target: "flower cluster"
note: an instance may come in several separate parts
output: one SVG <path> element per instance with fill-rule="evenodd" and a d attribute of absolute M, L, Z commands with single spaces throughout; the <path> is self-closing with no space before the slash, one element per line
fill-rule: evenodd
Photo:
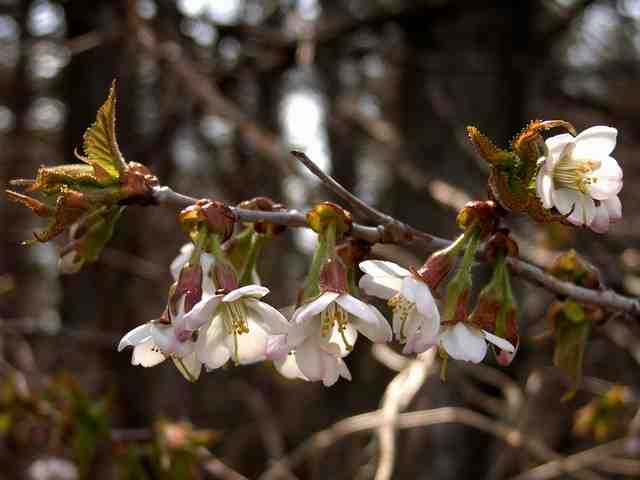
<path fill-rule="evenodd" d="M 245 273 L 254 272 L 256 253 L 247 254 L 251 260 L 240 269 L 229 260 L 229 245 L 237 245 L 247 235 L 246 231 L 227 239 L 233 219 L 226 214 L 224 205 L 201 201 L 181 216 L 193 241 L 183 247 L 170 266 L 175 282 L 170 291 L 166 308 L 159 318 L 133 329 L 122 338 L 118 350 L 133 346 L 132 364 L 151 367 L 170 357 L 187 380 L 196 381 L 203 366 L 209 371 L 230 363 L 240 365 L 270 360 L 283 376 L 332 385 L 341 377 L 352 379 L 345 358 L 352 352 L 360 333 L 375 343 L 390 342 L 394 336 L 404 346 L 403 354 L 416 354 L 436 346 L 444 357 L 478 363 L 485 357 L 489 342 L 502 352 L 515 354 L 513 343 L 497 335 L 498 323 L 487 321 L 485 314 L 480 324 L 458 307 L 454 316 L 448 314 L 449 296 L 455 304 L 467 299 L 468 293 L 457 288 L 462 276 L 466 281 L 482 230 L 475 223 L 449 247 L 432 255 L 420 270 L 408 270 L 392 262 L 361 259 L 368 253 L 358 245 L 346 242 L 336 246 L 336 241 L 347 231 L 348 215 L 334 204 L 322 204 L 312 210 L 310 222 L 318 232 L 318 245 L 300 302 L 288 318 L 262 300 L 270 290 L 252 281 L 258 276 Z M 449 283 L 443 316 L 438 306 L 436 290 L 452 269 L 459 254 L 465 248 L 465 254 L 457 273 Z M 357 297 L 360 288 L 367 295 L 386 300 L 393 313 L 391 325 L 376 307 Z M 363 273 L 356 287 L 355 279 L 358 268 Z"/>

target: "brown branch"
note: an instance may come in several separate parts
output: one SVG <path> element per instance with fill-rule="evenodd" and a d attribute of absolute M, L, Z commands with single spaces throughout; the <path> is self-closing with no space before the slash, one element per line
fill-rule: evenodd
<path fill-rule="evenodd" d="M 555 294 L 570 297 L 582 303 L 598 305 L 610 310 L 624 312 L 636 317 L 640 317 L 640 300 L 622 295 L 610 290 L 591 290 L 558 279 L 545 272 L 542 268 L 523 260 L 509 257 L 508 262 L 514 274 Z M 419 240 L 432 250 L 446 247 L 450 241 L 418 230 L 384 214 L 380 214 L 392 221 L 374 226 L 367 226 L 354 222 L 350 233 L 353 237 L 372 243 L 385 243 L 406 244 Z M 261 221 L 274 224 L 295 227 L 308 227 L 306 216 L 297 210 L 292 210 L 281 212 L 267 212 L 231 207 L 240 222 L 254 222 Z M 170 204 L 185 207 L 196 202 L 196 198 L 177 193 L 168 186 L 154 188 L 153 196 L 157 204 Z M 322 172 L 322 178 L 331 178 Z"/>

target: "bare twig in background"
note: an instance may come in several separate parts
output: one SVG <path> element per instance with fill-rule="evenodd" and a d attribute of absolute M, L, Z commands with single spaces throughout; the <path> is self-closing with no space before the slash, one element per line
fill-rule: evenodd
<path fill-rule="evenodd" d="M 545 480 L 557 477 L 565 473 L 570 473 L 588 467 L 592 466 L 609 473 L 627 475 L 640 475 L 640 462 L 631 460 L 610 458 L 614 455 L 623 454 L 626 448 L 629 438 L 625 437 L 575 454 L 562 459 L 555 460 L 539 466 L 515 477 L 511 480 Z"/>
<path fill-rule="evenodd" d="M 382 415 L 386 421 L 383 425 L 378 428 L 376 434 L 378 442 L 378 464 L 375 476 L 375 480 L 387 480 L 392 477 L 396 456 L 396 435 L 395 420 L 403 409 L 407 408 L 434 368 L 436 349 L 432 348 L 407 364 L 387 386 L 381 404 Z"/>
<path fill-rule="evenodd" d="M 534 438 L 525 437 L 517 430 L 500 421 L 493 420 L 488 417 L 468 409 L 455 407 L 444 407 L 428 410 L 424 410 L 399 414 L 396 419 L 395 426 L 399 429 L 405 429 L 430 426 L 439 424 L 456 423 L 472 427 L 500 438 L 509 445 L 513 447 L 524 448 L 538 459 L 557 460 L 562 457 L 542 443 Z M 330 427 L 315 434 L 297 447 L 287 456 L 275 463 L 258 478 L 262 480 L 278 478 L 282 475 L 282 471 L 288 471 L 293 470 L 313 454 L 317 454 L 345 437 L 350 435 L 375 429 L 385 425 L 389 420 L 385 418 L 382 409 L 371 412 L 347 418 L 334 424 Z M 602 478 L 598 475 L 587 471 L 581 472 L 573 471 L 576 478 L 593 480 Z"/>

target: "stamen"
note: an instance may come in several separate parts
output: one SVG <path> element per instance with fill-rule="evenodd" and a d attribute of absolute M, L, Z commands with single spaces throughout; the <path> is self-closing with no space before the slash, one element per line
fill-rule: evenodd
<path fill-rule="evenodd" d="M 338 329 L 346 349 L 350 352 L 353 348 L 353 347 L 348 340 L 345 333 L 348 323 L 349 318 L 348 313 L 341 307 L 337 303 L 333 302 L 321 313 L 321 323 L 320 332 L 322 337 L 329 338 L 333 330 L 334 324 L 337 324 Z"/>
<path fill-rule="evenodd" d="M 397 315 L 400 319 L 400 330 L 399 334 L 401 342 L 406 342 L 405 327 L 408 317 L 411 312 L 415 307 L 415 303 L 408 300 L 399 293 L 388 300 L 388 304 L 393 310 L 395 315 Z"/>
<path fill-rule="evenodd" d="M 590 174 L 601 166 L 600 160 L 590 159 L 574 159 L 571 154 L 567 153 L 562 155 L 560 159 L 556 164 L 554 168 L 553 175 L 554 186 L 557 188 L 565 188 L 581 192 L 586 194 L 586 186 L 597 182 L 597 177 Z"/>
<path fill-rule="evenodd" d="M 223 315 L 225 329 L 228 335 L 233 335 L 234 346 L 233 349 L 233 359 L 235 364 L 239 365 L 239 345 L 238 336 L 245 333 L 249 333 L 248 323 L 246 319 L 246 309 L 244 305 L 241 301 L 237 301 L 233 302 L 225 302 L 224 304 L 226 315 Z"/>

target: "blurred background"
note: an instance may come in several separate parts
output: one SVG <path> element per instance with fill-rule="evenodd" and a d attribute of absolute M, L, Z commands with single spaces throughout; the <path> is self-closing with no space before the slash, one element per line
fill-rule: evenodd
<path fill-rule="evenodd" d="M 470 199 L 486 199 L 487 168 L 466 139 L 464 126 L 474 125 L 503 146 L 532 119 L 565 119 L 581 130 L 592 125 L 612 125 L 620 130 L 615 155 L 624 170 L 623 219 L 607 236 L 556 225 L 540 226 L 521 216 L 507 219 L 525 257 L 545 267 L 561 251 L 574 247 L 599 268 L 608 286 L 628 295 L 640 295 L 640 191 L 636 187 L 640 173 L 640 0 L 544 0 L 515 2 L 451 0 L 67 0 L 0 0 L 0 175 L 4 186 L 10 178 L 33 177 L 37 168 L 74 161 L 73 152 L 106 96 L 112 78 L 118 78 L 117 135 L 125 158 L 145 164 L 166 184 L 181 192 L 235 203 L 262 194 L 299 210 L 331 196 L 318 181 L 284 155 L 288 147 L 302 149 L 320 166 L 370 204 L 432 234 L 448 238 L 456 236 L 455 211 Z M 42 224 L 25 209 L 4 199 L 0 204 L 0 478 L 67 479 L 243 478 L 221 464 L 251 479 L 313 434 L 348 416 L 376 410 L 397 371 L 385 365 L 398 360 L 391 350 L 374 351 L 364 338 L 347 360 L 354 378 L 331 387 L 283 379 L 268 364 L 218 370 L 189 385 L 168 362 L 150 370 L 130 366 L 130 352 L 117 354 L 115 347 L 124 332 L 162 313 L 170 280 L 168 265 L 186 240 L 170 207 L 129 208 L 99 262 L 70 277 L 57 274 L 58 243 L 21 247 Z M 457 406 L 506 424 L 543 443 L 547 455 L 508 445 L 500 437 L 454 422 L 398 432 L 393 478 L 511 478 L 559 454 L 567 455 L 625 435 L 639 403 L 640 328 L 636 321 L 615 314 L 592 332 L 584 357 L 584 383 L 573 400 L 560 402 L 569 385 L 552 363 L 554 343 L 545 317 L 552 295 L 515 279 L 522 343 L 513 365 L 500 369 L 490 357 L 478 368 L 450 362 L 447 382 L 440 381 L 437 368 L 425 368 L 404 411 Z M 375 477 L 381 440 L 370 432 L 347 437 L 309 455 L 284 478 L 361 479 Z M 305 231 L 291 229 L 268 246 L 258 271 L 272 292 L 267 299 L 278 308 L 292 303 L 308 269 L 314 238 Z M 636 463 L 609 458 L 574 478 L 629 478 L 640 473 Z M 376 247 L 375 255 L 418 267 L 429 252 L 417 248 Z"/>

